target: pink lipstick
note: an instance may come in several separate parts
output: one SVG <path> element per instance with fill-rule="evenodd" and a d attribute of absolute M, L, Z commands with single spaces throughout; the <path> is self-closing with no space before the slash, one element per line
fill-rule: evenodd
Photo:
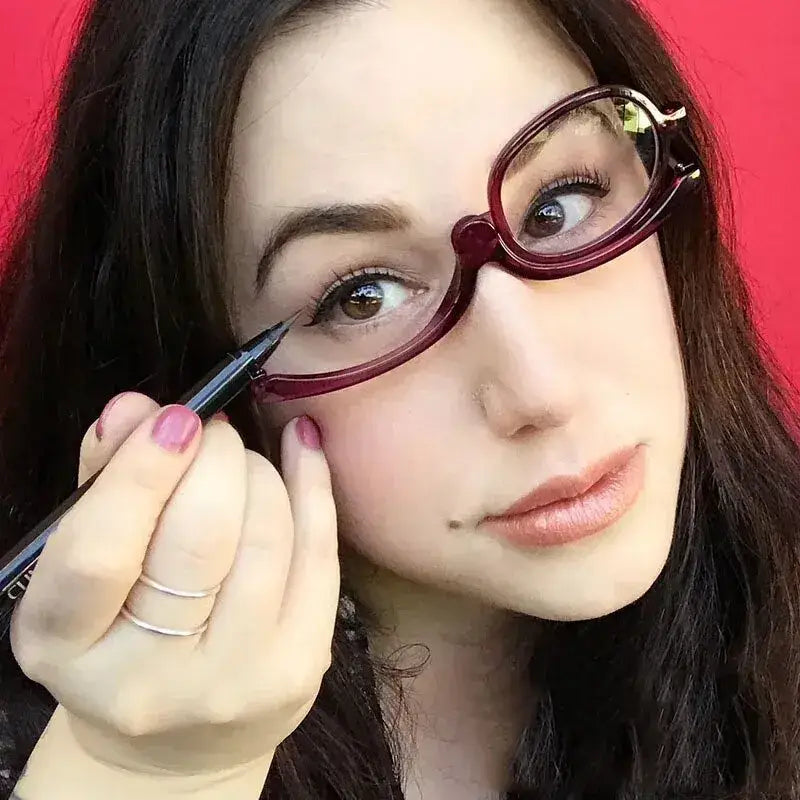
<path fill-rule="evenodd" d="M 645 473 L 645 449 L 642 445 L 610 455 L 577 476 L 559 476 L 548 481 L 515 503 L 500 515 L 487 517 L 482 523 L 493 533 L 516 545 L 526 547 L 545 547 L 568 543 L 599 533 L 620 519 L 633 505 L 643 488 Z"/>

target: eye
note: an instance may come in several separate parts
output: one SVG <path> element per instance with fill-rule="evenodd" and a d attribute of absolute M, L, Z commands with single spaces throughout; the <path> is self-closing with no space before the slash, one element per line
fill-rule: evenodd
<path fill-rule="evenodd" d="M 556 185 L 548 187 L 536 197 L 525 215 L 522 226 L 522 234 L 535 239 L 542 239 L 566 233 L 581 224 L 594 213 L 598 200 L 607 196 L 610 190 L 609 182 L 598 175 L 590 176 L 575 176 L 558 181 Z"/>
<path fill-rule="evenodd" d="M 418 285 L 387 270 L 373 269 L 364 269 L 339 278 L 313 305 L 315 309 L 309 326 L 325 323 L 331 323 L 339 325 L 351 325 L 370 321 L 399 309 L 411 297 L 419 294 L 425 290 Z"/>

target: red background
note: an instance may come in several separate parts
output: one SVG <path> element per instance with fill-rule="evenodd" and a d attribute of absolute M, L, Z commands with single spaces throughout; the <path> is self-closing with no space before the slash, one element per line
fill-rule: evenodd
<path fill-rule="evenodd" d="M 800 326 L 796 319 L 800 306 L 800 265 L 793 236 L 800 226 L 800 159 L 797 144 L 800 134 L 800 67 L 797 44 L 800 27 L 800 4 L 795 0 L 764 0 L 758 4 L 732 0 L 645 0 L 672 38 L 677 52 L 700 86 L 701 93 L 722 134 L 733 177 L 739 220 L 739 235 L 744 263 L 754 290 L 761 327 L 796 384 L 800 384 Z M 8 219 L 16 188 L 20 182 L 19 167 L 30 159 L 31 139 L 42 130 L 54 80 L 65 52 L 80 0 L 0 0 L 0 203 L 0 233 Z"/>

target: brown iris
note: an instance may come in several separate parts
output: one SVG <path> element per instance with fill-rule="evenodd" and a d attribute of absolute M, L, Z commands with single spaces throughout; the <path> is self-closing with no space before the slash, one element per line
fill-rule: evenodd
<path fill-rule="evenodd" d="M 536 207 L 528 217 L 525 226 L 525 232 L 534 237 L 541 237 L 555 234 L 559 232 L 564 224 L 566 215 L 563 206 L 554 199 Z"/>
<path fill-rule="evenodd" d="M 339 305 L 343 312 L 352 319 L 359 320 L 366 320 L 375 315 L 381 308 L 384 298 L 384 292 L 378 284 L 374 282 L 360 285 L 352 289 L 340 300 Z"/>

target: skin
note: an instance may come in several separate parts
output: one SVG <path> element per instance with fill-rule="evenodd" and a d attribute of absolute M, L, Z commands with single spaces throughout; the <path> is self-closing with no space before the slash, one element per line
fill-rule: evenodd
<path fill-rule="evenodd" d="M 420 762 L 443 765 L 458 756 L 440 742 L 458 729 L 460 753 L 474 745 L 478 785 L 495 785 L 519 725 L 512 712 L 523 692 L 505 648 L 515 611 L 538 618 L 572 620 L 603 616 L 633 602 L 649 589 L 663 568 L 671 544 L 687 426 L 685 381 L 658 240 L 654 237 L 615 261 L 581 275 L 550 282 L 522 281 L 490 264 L 482 270 L 473 304 L 455 330 L 418 358 L 381 377 L 329 395 L 261 408 L 274 429 L 301 412 L 318 422 L 333 475 L 345 569 L 390 631 L 375 646 L 386 651 L 404 643 L 424 642 L 433 651 L 429 667 L 413 687 L 420 706 L 429 709 L 428 735 L 417 735 Z M 487 171 L 500 148 L 520 126 L 568 93 L 597 83 L 580 56 L 531 9 L 504 0 L 395 0 L 345 13 L 271 44 L 253 65 L 242 96 L 234 140 L 229 216 L 231 283 L 243 340 L 300 307 L 291 289 L 322 264 L 342 266 L 353 253 L 388 254 L 426 248 L 447 258 L 451 226 L 461 215 L 485 211 Z M 553 475 L 577 473 L 612 451 L 642 442 L 646 448 L 646 484 L 634 507 L 616 524 L 589 539 L 550 548 L 516 548 L 479 525 L 487 514 L 498 513 Z M 279 256 L 263 293 L 253 291 L 255 268 L 269 232 L 286 210 L 324 203 L 394 202 L 414 223 L 405 233 L 323 234 L 292 243 Z M 488 726 L 497 751 L 483 758 Z M 487 671 L 500 691 L 485 689 Z"/>

